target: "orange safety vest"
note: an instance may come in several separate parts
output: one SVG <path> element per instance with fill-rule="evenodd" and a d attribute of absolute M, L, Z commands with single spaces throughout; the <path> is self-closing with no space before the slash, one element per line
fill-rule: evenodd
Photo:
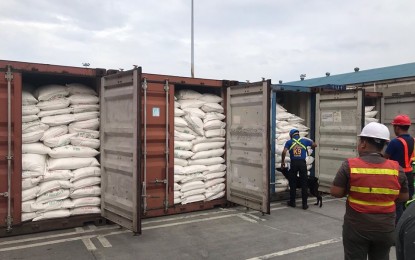
<path fill-rule="evenodd" d="M 348 202 L 351 207 L 358 212 L 365 213 L 391 213 L 395 211 L 395 201 L 398 197 L 401 186 L 398 180 L 399 170 L 399 165 L 396 161 L 386 160 L 384 163 L 378 164 L 369 163 L 359 158 L 352 158 L 348 160 L 350 168 L 350 189 L 348 198 Z"/>
<path fill-rule="evenodd" d="M 408 146 L 406 140 L 401 137 L 397 137 L 398 140 L 403 144 L 404 150 L 404 159 L 405 163 L 404 172 L 412 172 L 412 170 L 411 161 L 414 160 L 414 151 L 415 149 L 412 152 L 411 156 L 409 158 Z M 415 143 L 415 139 L 414 137 L 414 141 Z M 414 147 L 415 148 L 415 144 Z"/>

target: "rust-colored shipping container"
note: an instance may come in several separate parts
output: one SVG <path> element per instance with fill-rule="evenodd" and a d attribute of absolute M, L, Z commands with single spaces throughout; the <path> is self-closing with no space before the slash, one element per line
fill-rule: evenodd
<path fill-rule="evenodd" d="M 9 61 L 0 60 L 0 194 L 0 236 L 79 226 L 92 221 L 100 223 L 107 219 L 126 227 L 137 233 L 141 233 L 141 218 L 158 216 L 207 209 L 233 202 L 269 213 L 269 120 L 269 105 L 270 81 L 241 85 L 229 81 L 192 78 L 142 73 L 140 68 L 123 72 L 105 70 Z M 21 96 L 22 86 L 25 82 L 37 86 L 49 84 L 81 83 L 95 88 L 100 95 L 101 117 L 101 153 L 99 157 L 101 164 L 101 215 L 88 215 L 34 222 L 21 223 L 21 145 L 22 129 Z M 226 194 L 224 198 L 206 202 L 197 202 L 184 205 L 174 205 L 174 92 L 181 89 L 193 89 L 202 93 L 213 93 L 223 97 L 227 124 L 226 150 L 225 155 L 228 169 Z M 8 154 L 8 84 L 11 90 L 11 158 Z M 9 178 L 11 182 L 10 197 L 7 195 Z M 9 174 L 7 158 L 11 160 L 11 171 Z"/>

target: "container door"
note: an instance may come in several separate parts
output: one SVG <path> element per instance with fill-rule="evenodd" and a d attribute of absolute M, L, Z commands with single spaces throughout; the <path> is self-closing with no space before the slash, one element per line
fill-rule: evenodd
<path fill-rule="evenodd" d="M 270 161 L 270 81 L 262 81 L 264 82 L 245 84 L 227 88 L 227 139 L 226 150 L 227 172 L 227 199 L 232 202 L 266 213 L 270 214 L 269 191 Z"/>
<path fill-rule="evenodd" d="M 139 85 L 141 81 L 141 69 L 137 69 L 107 76 L 102 79 L 101 86 L 101 167 L 102 180 L 101 187 L 102 192 L 101 196 L 102 200 L 101 207 L 102 216 L 136 233 L 141 233 L 141 202 L 140 198 L 141 190 L 140 188 L 141 178 L 139 174 L 139 146 L 140 148 L 139 138 L 140 134 L 139 129 L 140 122 L 138 117 L 139 97 Z"/>
<path fill-rule="evenodd" d="M 411 122 L 415 122 L 415 84 L 400 84 L 400 85 L 380 90 L 384 93 L 384 98 L 382 98 L 381 109 L 382 112 L 381 117 L 381 122 L 386 125 L 389 129 L 391 134 L 391 138 L 394 137 L 394 132 L 391 123 L 396 115 L 401 114 L 406 114 L 411 118 Z M 409 133 L 411 136 L 415 136 L 415 127 L 409 127 Z"/>
<path fill-rule="evenodd" d="M 0 227 L 10 227 L 21 223 L 21 206 L 22 188 L 21 182 L 22 160 L 22 99 L 21 95 L 22 87 L 22 78 L 21 74 L 17 72 L 13 72 L 12 68 L 0 68 Z M 8 140 L 8 85 L 9 81 L 11 89 L 11 131 L 10 135 L 11 141 L 11 167 L 10 176 L 8 173 L 8 157 L 9 153 Z M 9 177 L 10 179 L 10 188 L 9 185 Z"/>
<path fill-rule="evenodd" d="M 315 163 L 316 175 L 320 180 L 320 191 L 328 192 L 335 176 L 342 163 L 345 159 L 358 156 L 357 148 L 358 140 L 357 136 L 361 131 L 364 118 L 363 109 L 363 90 L 350 90 L 352 91 L 334 92 L 327 92 L 317 93 L 316 98 L 316 112 L 315 141 L 317 143 Z"/>

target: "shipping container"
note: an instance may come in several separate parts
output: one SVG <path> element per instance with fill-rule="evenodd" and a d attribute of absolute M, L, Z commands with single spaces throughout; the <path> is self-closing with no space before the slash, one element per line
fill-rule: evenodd
<path fill-rule="evenodd" d="M 246 206 L 266 213 L 270 212 L 269 203 L 270 151 L 273 144 L 270 137 L 270 80 L 241 85 L 233 81 L 201 79 L 142 73 L 140 68 L 124 72 L 10 61 L 0 61 L 0 156 L 0 194 L 0 236 L 12 235 L 79 226 L 89 222 L 102 223 L 108 220 L 119 224 L 137 233 L 141 233 L 141 218 L 201 210 L 225 205 L 230 202 Z M 81 216 L 22 223 L 21 214 L 22 128 L 21 93 L 24 82 L 34 85 L 81 83 L 95 88 L 100 95 L 101 147 L 99 158 L 101 165 L 101 214 Z M 227 189 L 225 198 L 206 202 L 198 202 L 182 205 L 173 205 L 173 192 L 174 92 L 179 89 L 194 89 L 223 96 L 227 119 L 226 139 Z M 8 126 L 8 112 L 11 113 L 10 132 Z"/>

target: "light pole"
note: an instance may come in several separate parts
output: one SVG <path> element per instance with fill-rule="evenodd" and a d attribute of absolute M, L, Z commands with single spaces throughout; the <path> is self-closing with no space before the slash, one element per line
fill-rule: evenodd
<path fill-rule="evenodd" d="M 191 0 L 191 77 L 194 78 L 194 9 L 193 0 Z"/>

